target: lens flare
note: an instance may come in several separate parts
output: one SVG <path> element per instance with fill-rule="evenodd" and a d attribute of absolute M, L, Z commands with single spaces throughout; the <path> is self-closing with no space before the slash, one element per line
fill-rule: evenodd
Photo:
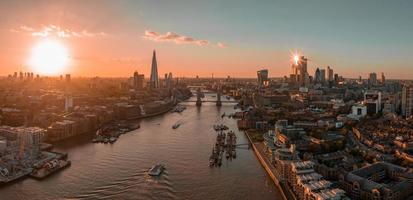
<path fill-rule="evenodd" d="M 298 65 L 299 57 L 298 55 L 294 55 L 294 61 L 295 65 Z"/>
<path fill-rule="evenodd" d="M 31 67 L 34 72 L 47 75 L 56 75 L 64 71 L 69 62 L 69 54 L 67 49 L 61 42 L 54 40 L 48 39 L 38 43 L 32 50 L 31 56 L 28 61 L 28 65 Z"/>

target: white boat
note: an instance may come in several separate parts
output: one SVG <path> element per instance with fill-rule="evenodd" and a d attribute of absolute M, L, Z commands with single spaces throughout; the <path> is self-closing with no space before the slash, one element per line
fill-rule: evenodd
<path fill-rule="evenodd" d="M 165 167 L 161 164 L 156 164 L 158 165 L 153 166 L 148 172 L 149 175 L 154 176 L 158 176 L 164 171 Z"/>
<path fill-rule="evenodd" d="M 117 138 L 113 137 L 110 137 L 109 140 L 110 143 L 113 143 L 117 141 Z"/>

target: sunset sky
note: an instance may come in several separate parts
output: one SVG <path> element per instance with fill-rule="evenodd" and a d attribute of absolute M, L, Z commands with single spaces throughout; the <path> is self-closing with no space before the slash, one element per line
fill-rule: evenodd
<path fill-rule="evenodd" d="M 0 75 L 4 76 L 15 71 L 33 71 L 28 61 L 36 44 L 51 39 L 58 41 L 68 50 L 69 62 L 62 73 L 70 73 L 74 76 L 131 76 L 135 70 L 149 77 L 152 50 L 156 49 L 158 60 L 158 70 L 161 75 L 170 71 L 176 76 L 192 77 L 196 75 L 222 77 L 229 75 L 233 77 L 255 77 L 257 69 L 268 68 L 271 78 L 290 74 L 290 52 L 297 50 L 309 58 L 309 73 L 313 76 L 315 67 L 326 67 L 330 65 L 335 72 L 346 77 L 357 77 L 361 74 L 365 79 L 369 72 L 385 73 L 388 78 L 413 79 L 413 1 L 405 0 L 344 0 L 314 0 L 290 1 L 202 0 L 187 1 L 169 0 L 140 0 L 105 1 L 101 0 L 41 1 L 19 1 L 0 1 Z"/>

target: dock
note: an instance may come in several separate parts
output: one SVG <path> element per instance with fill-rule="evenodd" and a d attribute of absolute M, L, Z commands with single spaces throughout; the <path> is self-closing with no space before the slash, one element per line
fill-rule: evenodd
<path fill-rule="evenodd" d="M 41 180 L 56 172 L 61 170 L 71 165 L 71 163 L 70 161 L 62 160 L 56 160 L 45 164 L 45 165 L 38 169 L 34 169 L 32 173 L 30 173 L 29 177 L 39 180 Z"/>
<path fill-rule="evenodd" d="M 218 167 L 222 165 L 222 159 L 225 152 L 225 158 L 231 160 L 236 158 L 236 149 L 235 151 L 236 145 L 236 136 L 234 132 L 232 131 L 228 131 L 230 132 L 226 133 L 221 130 L 222 131 L 219 131 L 217 135 L 216 141 L 212 150 L 212 153 L 209 159 L 209 163 L 210 167 L 214 167 L 212 166 Z"/>

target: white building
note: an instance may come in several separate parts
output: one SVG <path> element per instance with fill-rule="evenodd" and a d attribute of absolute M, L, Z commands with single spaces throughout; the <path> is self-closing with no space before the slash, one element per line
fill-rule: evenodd
<path fill-rule="evenodd" d="M 351 113 L 346 117 L 353 119 L 358 120 L 363 117 L 367 115 L 367 107 L 364 105 L 360 104 L 356 104 L 352 106 L 351 111 Z"/>
<path fill-rule="evenodd" d="M 382 97 L 381 92 L 377 91 L 366 91 L 364 95 L 364 102 L 363 102 L 367 107 L 367 114 L 371 114 L 369 115 L 375 114 L 381 111 L 381 101 Z"/>

